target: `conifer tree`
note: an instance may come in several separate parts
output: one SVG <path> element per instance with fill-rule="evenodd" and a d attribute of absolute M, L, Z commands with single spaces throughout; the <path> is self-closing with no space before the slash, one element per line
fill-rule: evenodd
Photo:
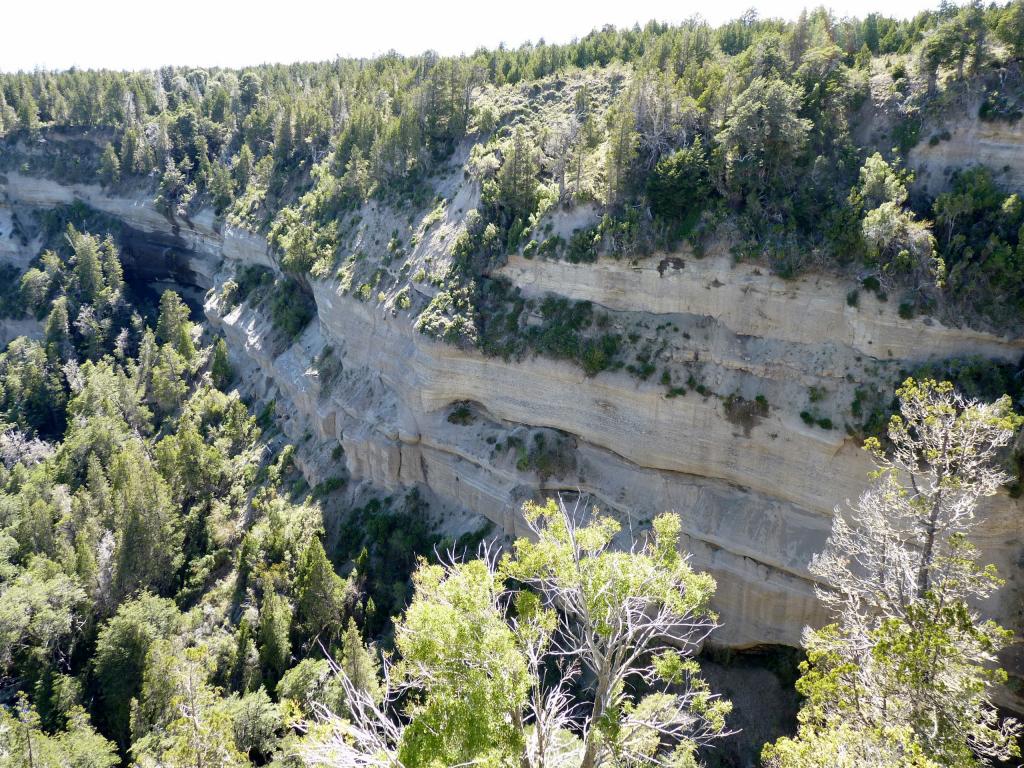
<path fill-rule="evenodd" d="M 161 295 L 159 315 L 156 330 L 156 338 L 160 343 L 171 345 L 174 349 L 187 363 L 194 358 L 196 350 L 192 338 L 192 324 L 189 319 L 189 311 L 188 307 L 177 293 L 171 290 L 167 290 Z"/>
<path fill-rule="evenodd" d="M 37 103 L 31 94 L 25 94 L 20 101 L 17 111 L 18 121 L 18 127 L 33 137 L 38 136 L 40 127 L 39 113 Z"/>
<path fill-rule="evenodd" d="M 899 390 L 900 412 L 889 422 L 887 451 L 875 437 L 866 442 L 879 467 L 876 481 L 860 498 L 851 513 L 852 524 L 837 510 L 827 548 L 812 560 L 811 571 L 829 585 L 818 592 L 838 621 L 806 635 L 804 643 L 808 654 L 797 689 L 806 697 L 798 736 L 766 746 L 764 757 L 771 768 L 824 768 L 845 752 L 847 765 L 978 766 L 1019 755 L 1019 726 L 1014 719 L 1001 719 L 992 701 L 994 685 L 1006 682 L 1006 674 L 995 665 L 996 653 L 1012 636 L 994 622 L 982 619 L 973 606 L 1001 585 L 993 566 L 980 567 L 970 537 L 977 524 L 978 500 L 993 495 L 1008 478 L 999 463 L 999 455 L 1021 424 L 1006 396 L 992 404 L 965 399 L 947 382 L 907 380 Z"/>
<path fill-rule="evenodd" d="M 112 144 L 108 142 L 105 147 L 101 155 L 99 173 L 101 181 L 108 186 L 116 184 L 120 181 L 121 175 L 121 163 L 117 153 Z"/>
<path fill-rule="evenodd" d="M 67 238 L 74 251 L 75 257 L 74 278 L 80 300 L 84 303 L 95 304 L 104 286 L 103 272 L 101 263 L 99 243 L 96 238 L 90 235 L 78 232 L 69 224 Z"/>
<path fill-rule="evenodd" d="M 102 268 L 104 281 L 107 291 L 108 303 L 114 305 L 121 299 L 124 289 L 124 275 L 119 253 L 117 247 L 112 238 L 108 235 L 101 246 L 102 256 Z"/>
<path fill-rule="evenodd" d="M 265 595 L 260 610 L 258 639 L 259 655 L 265 682 L 270 690 L 274 690 L 275 686 L 290 664 L 291 658 L 289 634 L 291 629 L 291 607 L 286 599 L 272 591 L 268 591 Z"/>
<path fill-rule="evenodd" d="M 300 558 L 296 573 L 294 590 L 296 607 L 297 628 L 302 639 L 308 641 L 318 638 L 325 643 L 330 638 L 321 635 L 333 635 L 341 622 L 344 596 L 344 583 L 337 575 L 327 557 L 319 538 L 313 536 Z"/>
<path fill-rule="evenodd" d="M 219 338 L 215 344 L 213 350 L 210 370 L 214 385 L 219 389 L 223 389 L 231 383 L 234 374 L 228 358 L 227 344 L 223 338 Z"/>
<path fill-rule="evenodd" d="M 497 178 L 500 203 L 507 209 L 509 223 L 516 218 L 524 220 L 533 212 L 537 201 L 537 174 L 539 167 L 536 150 L 523 127 L 519 126 L 514 133 Z"/>

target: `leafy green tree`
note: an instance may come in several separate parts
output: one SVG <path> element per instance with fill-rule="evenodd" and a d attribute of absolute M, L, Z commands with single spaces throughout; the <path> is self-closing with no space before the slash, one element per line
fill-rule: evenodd
<path fill-rule="evenodd" d="M 57 366 L 41 343 L 21 336 L 9 344 L 6 351 L 0 355 L 0 396 L 7 419 L 18 424 L 22 429 L 35 429 L 49 435 L 58 434 L 64 429 L 63 419 L 66 396 Z M 59 321 L 64 319 L 59 314 L 52 327 L 54 338 L 67 338 L 57 331 L 66 331 Z"/>
<path fill-rule="evenodd" d="M 525 221 L 535 209 L 537 202 L 537 175 L 539 168 L 536 149 L 523 127 L 518 126 L 507 146 L 502 164 L 497 176 L 498 203 L 505 210 L 507 223 L 517 219 Z"/>
<path fill-rule="evenodd" d="M 153 727 L 138 738 L 133 747 L 140 764 L 151 763 L 169 768 L 199 768 L 203 766 L 240 767 L 249 764 L 236 745 L 230 705 L 209 682 L 209 655 L 203 647 L 193 647 L 184 649 L 173 649 L 158 661 L 154 669 L 159 675 L 147 676 L 147 683 L 153 690 L 143 690 L 143 699 L 148 694 L 156 698 L 158 716 L 153 722 Z"/>
<path fill-rule="evenodd" d="M 214 345 L 210 367 L 211 375 L 215 386 L 222 389 L 231 383 L 234 374 L 228 358 L 227 344 L 223 338 L 219 338 Z"/>
<path fill-rule="evenodd" d="M 264 764 L 276 753 L 280 740 L 278 733 L 282 728 L 282 714 L 278 705 L 272 702 L 265 689 L 261 688 L 231 701 L 229 705 L 235 750 L 258 764 Z"/>
<path fill-rule="evenodd" d="M 553 501 L 544 506 L 527 504 L 524 510 L 535 540 L 520 539 L 499 566 L 490 552 L 476 560 L 448 565 L 422 565 L 414 576 L 414 599 L 396 629 L 397 663 L 386 662 L 380 698 L 358 688 L 348 674 L 341 674 L 349 717 L 330 721 L 330 729 L 304 746 L 308 762 L 356 766 L 371 758 L 406 767 L 462 764 L 577 765 L 592 768 L 622 760 L 631 765 L 693 765 L 695 749 L 722 733 L 729 705 L 712 695 L 690 656 L 714 626 L 707 604 L 715 585 L 710 577 L 692 572 L 679 552 L 679 519 L 673 515 L 660 516 L 647 546 L 627 552 L 611 546 L 620 528 L 614 520 L 596 515 L 585 526 L 577 523 L 574 514 Z M 397 719 L 394 711 L 398 691 L 416 691 Z M 573 691 L 577 684 L 585 688 L 578 700 Z M 507 592 L 508 579 L 522 587 Z"/>
<path fill-rule="evenodd" d="M 987 29 L 983 16 L 983 9 L 979 1 L 967 4 L 954 16 L 938 26 L 925 41 L 922 50 L 923 61 L 929 75 L 929 85 L 933 88 L 936 72 L 940 66 L 956 66 L 956 80 L 963 80 L 968 57 L 972 59 L 971 72 L 975 73 L 979 70 L 984 58 Z"/>
<path fill-rule="evenodd" d="M 96 303 L 105 285 L 102 266 L 99 241 L 93 236 L 88 234 L 79 232 L 69 225 L 67 233 L 67 238 L 73 249 L 75 257 L 74 279 L 80 301 L 92 304 Z"/>
<path fill-rule="evenodd" d="M 920 285 L 941 284 L 944 274 L 944 264 L 936 258 L 934 239 L 927 223 L 917 220 L 913 213 L 894 202 L 886 202 L 865 214 L 862 224 L 862 232 L 869 259 L 879 264 L 885 274 L 910 274 L 916 277 Z"/>
<path fill-rule="evenodd" d="M 624 197 L 630 184 L 630 175 L 637 155 L 639 138 L 636 128 L 636 115 L 630 104 L 621 101 L 610 110 L 607 119 L 608 146 L 606 168 L 606 176 L 607 186 L 606 199 L 609 204 L 619 204 Z"/>
<path fill-rule="evenodd" d="M 118 249 L 109 233 L 101 245 L 102 259 L 102 269 L 108 304 L 115 305 L 120 301 L 124 290 L 124 274 Z"/>
<path fill-rule="evenodd" d="M 61 296 L 52 303 L 50 312 L 47 318 L 44 330 L 44 338 L 48 346 L 52 345 L 60 352 L 65 352 L 71 348 L 70 331 L 70 320 L 68 312 L 68 303 L 66 297 Z"/>
<path fill-rule="evenodd" d="M 185 360 L 171 344 L 165 344 L 159 348 L 150 379 L 150 389 L 153 402 L 164 415 L 176 412 L 181 405 L 188 390 L 188 384 L 185 378 L 187 367 Z"/>
<path fill-rule="evenodd" d="M 29 93 L 20 100 L 17 111 L 18 123 L 18 127 L 34 138 L 38 136 L 40 129 L 40 123 L 38 106 L 34 98 Z"/>
<path fill-rule="evenodd" d="M 829 585 L 818 594 L 836 616 L 838 622 L 807 634 L 805 644 L 808 654 L 797 689 L 807 699 L 800 714 L 800 729 L 795 739 L 784 738 L 764 750 L 768 764 L 780 768 L 833 765 L 829 757 L 849 748 L 851 766 L 886 764 L 921 766 L 978 766 L 1019 755 L 1017 721 L 1001 719 L 992 701 L 993 688 L 1008 678 L 995 664 L 997 651 L 1010 640 L 1010 633 L 991 621 L 981 619 L 971 606 L 989 595 L 1001 584 L 992 566 L 981 567 L 969 538 L 975 527 L 978 500 L 994 494 L 1008 478 L 997 461 L 1001 448 L 1008 444 L 1023 420 L 1013 413 L 1009 396 L 990 404 L 964 399 L 950 384 L 908 379 L 898 391 L 901 412 L 890 420 L 888 452 L 875 437 L 866 443 L 880 467 L 875 484 L 863 494 L 852 511 L 852 525 L 837 514 L 826 549 L 812 560 L 811 571 Z"/>
<path fill-rule="evenodd" d="M 51 277 L 45 272 L 35 267 L 31 267 L 22 275 L 20 288 L 23 300 L 28 309 L 37 314 L 42 310 L 51 290 Z"/>
<path fill-rule="evenodd" d="M 867 158 L 860 170 L 858 183 L 852 188 L 848 200 L 852 209 L 852 214 L 861 216 L 861 235 L 868 260 L 880 265 L 883 276 L 911 275 L 924 288 L 942 283 L 945 277 L 945 264 L 936 254 L 935 242 L 927 222 L 920 221 L 905 205 L 908 196 L 907 185 L 912 178 L 908 173 L 902 172 L 885 161 L 878 152 Z"/>
<path fill-rule="evenodd" d="M 223 162 L 214 162 L 211 168 L 211 174 L 209 182 L 209 188 L 215 212 L 219 215 L 223 215 L 233 201 L 235 193 L 235 182 L 230 169 Z"/>
<path fill-rule="evenodd" d="M 243 190 L 248 186 L 255 162 L 253 153 L 247 144 L 243 144 L 234 159 L 231 171 L 232 175 L 238 190 Z"/>
<path fill-rule="evenodd" d="M 41 554 L 32 555 L 27 566 L 0 589 L 0 674 L 7 675 L 14 671 L 31 679 L 37 678 L 45 668 L 53 666 L 60 668 L 72 654 L 88 616 L 88 603 L 84 589 L 77 579 L 64 573 L 58 564 Z"/>
<path fill-rule="evenodd" d="M 340 670 L 356 689 L 362 691 L 374 700 L 380 700 L 381 690 L 378 678 L 379 666 L 374 657 L 373 649 L 366 646 L 356 625 L 354 618 L 350 617 L 346 628 L 341 638 L 341 655 Z"/>
<path fill-rule="evenodd" d="M 243 617 L 236 632 L 234 657 L 228 682 L 232 690 L 243 692 L 253 690 L 259 687 L 262 681 L 259 656 L 251 625 L 247 617 Z"/>
<path fill-rule="evenodd" d="M 515 634 L 497 609 L 502 589 L 499 577 L 480 559 L 449 571 L 439 566 L 421 567 L 414 579 L 416 593 L 396 634 L 396 644 L 407 670 L 406 675 L 425 689 L 426 695 L 398 745 L 399 760 L 406 766 L 426 766 L 439 761 L 449 765 L 475 761 L 496 764 L 524 749 L 523 735 L 512 716 L 522 711 L 529 691 L 529 672 L 525 656 L 517 646 Z M 429 672 L 417 681 L 417 668 Z M 347 696 L 351 708 L 355 696 Z"/>
<path fill-rule="evenodd" d="M 152 151 L 144 136 L 140 135 L 138 129 L 134 126 L 127 126 L 121 139 L 121 147 L 119 159 L 119 170 L 124 173 L 141 174 L 149 173 L 156 166 Z"/>
<path fill-rule="evenodd" d="M 1024 1 L 1016 0 L 1008 5 L 1003 11 L 996 26 L 995 31 L 997 37 L 1003 44 L 1007 46 L 1013 56 L 1017 59 L 1024 58 Z"/>
<path fill-rule="evenodd" d="M 106 359 L 98 362 L 86 361 L 79 370 L 81 380 L 79 390 L 67 406 L 69 414 L 87 424 L 94 418 L 104 420 L 104 426 L 120 439 L 132 428 L 145 435 L 151 431 L 152 413 L 142 404 L 142 395 L 136 382 L 120 367 Z M 90 446 L 87 451 L 95 451 L 97 446 Z M 65 440 L 66 445 L 70 445 L 72 441 Z"/>
<path fill-rule="evenodd" d="M 667 155 L 658 161 L 647 181 L 647 193 L 653 214 L 667 220 L 680 220 L 706 206 L 712 194 L 707 155 L 700 137 L 696 137 L 691 146 Z"/>
<path fill-rule="evenodd" d="M 333 671 L 329 661 L 322 659 L 305 658 L 285 672 L 277 686 L 277 693 L 280 701 L 296 707 L 303 716 L 309 718 L 316 717 L 323 707 L 332 712 L 342 712 L 345 700 L 343 686 Z M 379 698 L 379 691 L 374 694 Z"/>
<path fill-rule="evenodd" d="M 877 152 L 867 158 L 860 170 L 858 183 L 852 189 L 849 198 L 850 203 L 859 211 L 871 210 L 885 203 L 905 204 L 908 196 L 907 185 L 910 179 L 905 175 L 885 161 L 881 154 Z"/>
<path fill-rule="evenodd" d="M 208 505 L 225 480 L 227 472 L 226 457 L 219 447 L 205 442 L 194 420 L 183 416 L 179 421 L 176 432 L 161 439 L 155 448 L 154 455 L 162 477 L 168 482 L 173 499 L 184 509 L 197 505 Z"/>
<path fill-rule="evenodd" d="M 247 111 L 252 110 L 256 105 L 261 94 L 262 84 L 260 76 L 255 72 L 249 70 L 242 73 L 239 82 L 239 98 L 242 105 Z"/>
<path fill-rule="evenodd" d="M 175 583 L 182 560 L 183 534 L 179 509 L 173 501 L 169 487 L 138 440 L 127 440 L 113 458 L 109 471 L 113 508 L 116 512 L 114 527 L 116 539 L 114 581 L 115 594 L 122 598 L 144 589 L 167 593 Z"/>
<path fill-rule="evenodd" d="M 183 216 L 187 214 L 189 205 L 197 190 L 194 182 L 189 181 L 188 176 L 169 155 L 166 160 L 164 171 L 161 177 L 157 201 L 159 206 L 168 213 Z M 184 166 L 187 170 L 191 170 L 191 163 L 185 158 Z"/>

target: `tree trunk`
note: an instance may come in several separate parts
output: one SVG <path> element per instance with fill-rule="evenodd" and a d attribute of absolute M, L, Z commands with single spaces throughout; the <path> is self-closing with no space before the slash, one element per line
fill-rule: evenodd
<path fill-rule="evenodd" d="M 930 568 L 934 555 L 934 546 L 941 498 L 935 501 L 929 516 L 925 543 L 922 553 L 922 558 L 918 576 L 918 598 L 923 597 L 930 587 Z"/>

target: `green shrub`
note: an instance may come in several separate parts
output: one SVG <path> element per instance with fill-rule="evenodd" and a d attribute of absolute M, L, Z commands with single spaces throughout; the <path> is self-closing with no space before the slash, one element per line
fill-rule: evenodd
<path fill-rule="evenodd" d="M 475 419 L 468 403 L 461 403 L 456 405 L 448 415 L 447 420 L 450 423 L 464 426 L 472 423 Z"/>
<path fill-rule="evenodd" d="M 759 395 L 753 400 L 747 400 L 735 392 L 723 400 L 723 407 L 726 418 L 731 422 L 744 428 L 745 434 L 749 435 L 752 427 L 757 425 L 763 417 L 767 416 L 769 411 L 767 400 L 763 395 Z"/>
<path fill-rule="evenodd" d="M 598 257 L 597 248 L 602 238 L 596 227 L 578 231 L 571 236 L 567 247 L 566 258 L 570 263 L 587 263 L 596 261 Z"/>
<path fill-rule="evenodd" d="M 314 500 L 320 500 L 325 498 L 336 491 L 344 488 L 347 482 L 345 478 L 341 476 L 334 476 L 325 480 L 314 487 L 311 495 Z"/>
<path fill-rule="evenodd" d="M 275 329 L 289 339 L 294 339 L 302 332 L 315 315 L 316 307 L 312 297 L 306 293 L 296 280 L 289 278 L 284 278 L 277 283 L 271 296 L 270 307 L 271 319 Z"/>
<path fill-rule="evenodd" d="M 274 274 L 272 270 L 264 266 L 258 265 L 246 265 L 239 268 L 236 273 L 235 280 L 237 287 L 235 294 L 236 300 L 240 303 L 248 300 L 253 304 L 258 303 L 274 285 Z"/>

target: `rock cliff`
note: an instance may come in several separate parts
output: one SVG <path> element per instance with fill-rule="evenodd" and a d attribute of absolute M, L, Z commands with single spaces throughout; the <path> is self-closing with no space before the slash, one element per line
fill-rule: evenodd
<path fill-rule="evenodd" d="M 874 387 L 887 399 L 902 369 L 919 362 L 969 354 L 1016 361 L 1024 350 L 1024 340 L 947 327 L 927 319 L 903 320 L 894 306 L 865 295 L 855 307 L 845 300 L 851 286 L 836 278 L 815 275 L 787 282 L 713 252 L 701 260 L 687 253 L 662 255 L 632 263 L 602 260 L 588 266 L 513 257 L 499 271 L 530 297 L 552 293 L 600 305 L 616 323 L 628 314 L 679 329 L 679 357 L 700 363 L 710 392 L 759 394 L 768 402 L 767 414 L 742 423 L 730 416 L 723 398 L 691 391 L 683 397 L 666 397 L 665 388 L 620 371 L 587 376 L 575 365 L 538 357 L 507 361 L 439 342 L 415 331 L 407 313 L 390 303 L 366 302 L 344 292 L 336 279 L 312 282 L 318 317 L 281 353 L 265 316 L 247 303 L 228 308 L 219 291 L 240 263 L 277 267 L 263 237 L 219 223 L 209 212 L 188 221 L 167 218 L 142 198 L 112 197 L 93 186 L 67 186 L 17 173 L 0 179 L 0 222 L 24 210 L 64 204 L 78 199 L 155 238 L 181 257 L 180 267 L 206 295 L 204 309 L 210 322 L 224 333 L 251 392 L 287 403 L 285 431 L 294 438 L 311 430 L 319 440 L 342 445 L 347 469 L 355 479 L 390 488 L 419 485 L 452 506 L 477 510 L 510 534 L 521 532 L 520 502 L 541 492 L 579 492 L 638 528 L 664 509 L 679 513 L 694 566 L 711 572 L 719 580 L 715 603 L 724 624 L 714 640 L 736 648 L 771 643 L 798 644 L 802 627 L 824 621 L 806 564 L 826 539 L 834 509 L 860 492 L 870 465 L 856 440 L 843 433 L 841 419 L 856 391 Z M 1024 519 L 1018 502 L 1003 494 L 986 505 L 979 543 L 1009 583 L 990 607 L 1002 621 L 1017 626 Z M 827 393 L 814 407 L 833 416 L 838 428 L 824 429 L 801 418 L 811 393 Z M 523 458 L 532 445 L 557 446 L 559 462 L 546 470 Z M 327 345 L 340 365 L 331 377 L 324 376 L 317 361 Z M 12 259 L 23 259 L 25 247 L 6 246 Z"/>

